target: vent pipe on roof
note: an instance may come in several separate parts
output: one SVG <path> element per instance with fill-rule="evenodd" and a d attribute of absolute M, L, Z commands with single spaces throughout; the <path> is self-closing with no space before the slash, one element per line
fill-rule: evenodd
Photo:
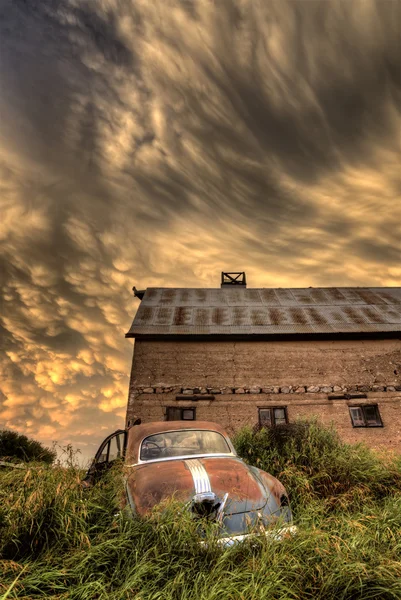
<path fill-rule="evenodd" d="M 245 272 L 222 272 L 221 277 L 221 288 L 228 286 L 241 286 L 246 287 L 246 277 Z"/>
<path fill-rule="evenodd" d="M 146 291 L 147 290 L 137 290 L 135 286 L 133 288 L 134 296 L 142 300 L 144 295 Z"/>

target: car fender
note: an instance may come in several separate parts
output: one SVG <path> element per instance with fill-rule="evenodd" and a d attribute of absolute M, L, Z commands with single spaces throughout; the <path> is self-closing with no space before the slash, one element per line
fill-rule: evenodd
<path fill-rule="evenodd" d="M 266 491 L 266 504 L 263 511 L 266 516 L 270 515 L 277 518 L 281 518 L 286 522 L 292 522 L 292 515 L 288 495 L 284 486 L 278 479 L 266 472 L 256 467 L 250 467 L 250 468 L 258 478 Z"/>

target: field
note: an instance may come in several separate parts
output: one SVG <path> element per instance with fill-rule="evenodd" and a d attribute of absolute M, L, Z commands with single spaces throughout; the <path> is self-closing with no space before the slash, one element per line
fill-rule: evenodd
<path fill-rule="evenodd" d="M 334 432 L 313 423 L 307 427 L 301 424 L 295 425 L 290 437 L 285 431 L 240 432 L 235 441 L 237 451 L 247 461 L 278 476 L 288 489 L 299 534 L 280 543 L 263 538 L 223 551 L 214 543 L 213 527 L 207 532 L 208 546 L 204 549 L 197 543 L 196 524 L 180 506 L 172 504 L 143 521 L 122 517 L 116 510 L 117 498 L 121 492 L 120 467 L 114 468 L 103 482 L 84 493 L 78 485 L 82 472 L 72 464 L 66 468 L 36 464 L 26 469 L 3 469 L 0 473 L 0 600 L 16 598 L 88 599 L 185 600 L 317 599 L 401 599 L 401 456 L 379 455 L 362 446 L 351 446 L 341 443 Z"/>

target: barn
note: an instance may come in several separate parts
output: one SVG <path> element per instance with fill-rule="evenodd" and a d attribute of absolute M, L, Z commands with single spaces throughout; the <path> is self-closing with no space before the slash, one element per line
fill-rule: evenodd
<path fill-rule="evenodd" d="M 211 420 L 219 423 L 232 432 L 246 425 L 275 426 L 302 418 L 317 417 L 326 424 L 333 423 L 344 440 L 351 442 L 365 442 L 373 447 L 401 448 L 401 287 L 362 288 L 247 288 L 245 273 L 222 273 L 221 288 L 149 288 L 134 292 L 140 303 L 132 325 L 125 337 L 135 339 L 127 412 L 127 425 L 139 416 L 143 422 L 161 420 Z"/>

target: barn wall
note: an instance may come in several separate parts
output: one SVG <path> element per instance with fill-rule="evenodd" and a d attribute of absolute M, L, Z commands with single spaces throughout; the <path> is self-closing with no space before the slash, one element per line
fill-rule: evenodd
<path fill-rule="evenodd" d="M 131 383 L 131 387 L 150 386 L 176 386 L 185 388 L 200 387 L 228 387 L 323 385 L 389 384 L 401 382 L 401 340 L 389 340 L 269 342 L 261 341 L 245 342 L 241 341 L 207 342 L 136 341 Z"/>
<path fill-rule="evenodd" d="M 401 382 L 401 340 L 320 341 L 278 342 L 252 341 L 197 342 L 145 341 L 136 340 L 131 379 L 127 419 L 131 419 L 133 415 L 140 416 L 144 421 L 163 420 L 166 406 L 196 406 L 196 419 L 214 420 L 233 431 L 246 424 L 254 425 L 257 421 L 258 407 L 287 405 L 289 420 L 316 415 L 325 423 L 333 422 L 344 439 L 351 442 L 365 441 L 371 445 L 393 447 L 401 442 Z M 367 394 L 366 403 L 378 403 L 384 428 L 352 428 L 348 406 L 359 402 L 342 400 L 336 401 L 328 400 L 328 392 L 359 392 Z M 215 400 L 176 401 L 177 394 L 194 394 L 208 394 L 215 395 Z"/>
<path fill-rule="evenodd" d="M 367 393 L 368 398 L 362 402 L 378 404 L 384 427 L 373 428 L 353 428 L 351 423 L 348 406 L 359 403 L 354 401 L 329 401 L 326 395 L 320 395 L 316 397 L 306 394 L 302 401 L 292 395 L 272 396 L 263 394 L 255 395 L 250 394 L 240 398 L 236 395 L 223 395 L 216 397 L 214 401 L 175 401 L 175 394 L 140 394 L 132 414 L 140 416 L 143 422 L 164 420 L 167 406 L 196 407 L 196 420 L 208 420 L 218 422 L 231 433 L 246 425 L 255 426 L 258 420 L 258 407 L 278 406 L 287 406 L 289 422 L 293 422 L 298 418 L 308 418 L 316 417 L 326 424 L 334 423 L 337 430 L 343 439 L 348 442 L 354 443 L 363 441 L 372 447 L 382 447 L 401 450 L 401 392 L 395 393 Z"/>

